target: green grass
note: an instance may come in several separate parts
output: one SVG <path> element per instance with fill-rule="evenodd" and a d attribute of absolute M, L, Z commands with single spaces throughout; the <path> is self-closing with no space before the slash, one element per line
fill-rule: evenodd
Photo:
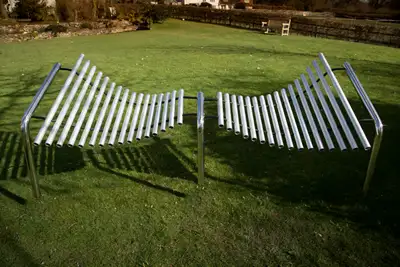
<path fill-rule="evenodd" d="M 379 46 L 294 36 L 267 36 L 252 32 L 211 25 L 171 20 L 148 31 L 99 36 L 67 38 L 0 45 L 0 266 L 307 266 L 397 266 L 400 261 L 400 254 L 398 154 L 400 130 L 398 119 L 400 112 L 400 50 Z M 369 154 L 363 151 L 344 153 L 289 152 L 250 142 L 217 129 L 215 121 L 206 120 L 206 183 L 201 185 L 196 184 L 196 137 L 195 120 L 186 119 L 185 125 L 163 135 L 157 140 L 111 149 L 39 148 L 36 152 L 43 198 L 38 201 L 32 198 L 23 158 L 19 130 L 20 118 L 52 65 L 58 61 L 70 67 L 81 52 L 102 71 L 117 83 L 140 92 L 160 92 L 184 87 L 187 95 L 194 95 L 200 90 L 213 97 L 217 91 L 245 94 L 267 93 L 288 86 L 316 57 L 318 52 L 324 52 L 333 68 L 350 60 L 387 127 L 376 172 L 368 198 L 362 199 L 360 194 Z M 361 117 L 366 114 L 360 107 L 360 101 L 349 84 L 344 82 L 345 91 Z M 57 92 L 57 86 L 66 74 L 61 74 L 37 113 L 45 112 Z M 215 114 L 215 105 L 206 104 L 207 114 Z M 187 112 L 195 111 L 195 103 L 187 101 Z M 373 125 L 366 125 L 368 136 L 373 137 Z M 344 81 L 344 74 L 337 75 Z"/>

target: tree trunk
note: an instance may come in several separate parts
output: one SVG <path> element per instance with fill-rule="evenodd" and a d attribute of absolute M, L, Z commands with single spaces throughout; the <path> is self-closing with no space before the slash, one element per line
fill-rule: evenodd
<path fill-rule="evenodd" d="M 6 12 L 4 1 L 2 0 L 0 0 L 0 18 L 2 18 L 7 19 L 8 17 L 7 10 Z"/>
<path fill-rule="evenodd" d="M 97 0 L 92 0 L 92 18 L 93 20 L 97 20 L 98 16 L 97 13 L 98 5 Z"/>

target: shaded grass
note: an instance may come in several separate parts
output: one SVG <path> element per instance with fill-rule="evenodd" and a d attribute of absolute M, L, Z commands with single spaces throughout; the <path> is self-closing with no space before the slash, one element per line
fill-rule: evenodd
<path fill-rule="evenodd" d="M 148 32 L 127 33 L 112 35 L 69 38 L 0 45 L 0 167 L 1 174 L 0 189 L 0 266 L 70 266 L 133 265 L 166 266 L 208 265 L 271 266 L 397 266 L 399 261 L 399 187 L 397 162 L 399 98 L 400 52 L 396 49 L 360 44 L 293 36 L 285 38 L 211 25 L 170 20 Z M 362 201 L 360 195 L 369 153 L 301 153 L 275 149 L 249 142 L 218 130 L 215 121 L 206 121 L 206 184 L 196 185 L 196 131 L 194 121 L 185 121 L 185 125 L 163 135 L 158 139 L 116 149 L 79 149 L 39 147 L 35 152 L 44 196 L 40 201 L 33 201 L 22 157 L 19 130 L 19 120 L 52 65 L 58 60 L 69 68 L 82 51 L 102 71 L 116 82 L 139 92 L 160 92 L 184 87 L 187 95 L 194 95 L 200 90 L 210 97 L 220 90 L 243 94 L 261 94 L 285 87 L 303 71 L 321 50 L 335 68 L 346 60 L 351 62 L 387 126 L 376 174 L 369 197 Z M 61 74 L 37 112 L 45 113 L 66 74 Z M 347 95 L 360 116 L 366 115 L 352 87 L 344 82 Z M 206 104 L 206 114 L 215 114 L 215 105 Z M 185 110 L 192 113 L 195 109 L 195 103 L 188 101 Z M 373 127 L 366 125 L 368 136 L 373 137 Z"/>

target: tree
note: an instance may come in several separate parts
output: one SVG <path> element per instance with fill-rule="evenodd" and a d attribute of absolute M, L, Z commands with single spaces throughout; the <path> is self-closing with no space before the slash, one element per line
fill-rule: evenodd
<path fill-rule="evenodd" d="M 47 7 L 45 2 L 41 0 L 23 0 L 25 1 L 20 1 L 16 3 L 15 11 L 17 14 L 19 18 L 28 18 L 34 21 L 44 20 L 44 19 L 47 15 Z"/>
<path fill-rule="evenodd" d="M 2 18 L 7 19 L 8 17 L 7 10 L 6 12 L 5 5 L 7 0 L 0 0 L 0 18 Z"/>

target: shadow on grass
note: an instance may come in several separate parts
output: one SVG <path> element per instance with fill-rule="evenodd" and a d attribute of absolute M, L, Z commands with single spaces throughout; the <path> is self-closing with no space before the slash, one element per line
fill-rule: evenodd
<path fill-rule="evenodd" d="M 256 192 L 266 192 L 275 197 L 276 202 L 286 205 L 297 203 L 308 206 L 312 210 L 352 220 L 362 227 L 374 228 L 391 232 L 395 237 L 400 237 L 400 230 L 398 224 L 400 220 L 400 198 L 398 193 L 400 189 L 397 164 L 400 132 L 400 126 L 397 120 L 400 109 L 398 105 L 383 103 L 375 103 L 376 108 L 385 124 L 384 137 L 369 195 L 364 199 L 362 195 L 362 188 L 368 164 L 370 153 L 363 150 L 343 152 L 338 151 L 328 152 L 289 151 L 285 148 L 280 150 L 246 140 L 218 128 L 216 121 L 207 120 L 205 133 L 206 141 L 206 162 L 209 156 L 230 167 L 235 175 L 228 177 L 220 177 L 215 171 L 207 178 L 243 189 L 248 189 Z M 363 108 L 361 101 L 349 100 L 359 119 L 366 118 L 367 113 Z M 372 146 L 374 134 L 374 124 L 367 121 L 363 126 Z M 216 108 L 215 103 L 206 103 L 206 114 L 215 115 Z M 193 126 L 193 132 L 197 131 Z"/>
<path fill-rule="evenodd" d="M 193 166 L 189 166 L 189 161 L 182 161 L 182 153 L 167 139 L 159 139 L 155 143 L 136 147 L 129 146 L 120 146 L 113 148 L 107 148 L 98 150 L 82 150 L 76 147 L 71 148 L 67 147 L 57 148 L 53 146 L 49 147 L 42 145 L 34 148 L 34 156 L 37 173 L 42 176 L 72 172 L 84 168 L 88 160 L 92 165 L 98 169 L 155 189 L 170 193 L 179 197 L 185 197 L 185 194 L 164 186 L 163 186 L 119 172 L 119 170 L 124 170 L 155 174 L 175 178 L 187 180 L 193 182 L 198 180 L 188 168 L 193 169 Z M 24 158 L 24 154 L 20 134 L 11 132 L 0 132 L 0 180 L 8 180 L 12 179 L 20 183 L 29 184 L 28 179 L 16 179 L 27 177 L 27 170 Z M 57 188 L 42 184 L 41 188 L 51 194 L 68 193 L 75 189 L 66 184 L 59 182 L 55 182 Z M 0 193 L 20 203 L 23 202 L 20 197 L 16 195 L 4 188 L 0 186 Z"/>

